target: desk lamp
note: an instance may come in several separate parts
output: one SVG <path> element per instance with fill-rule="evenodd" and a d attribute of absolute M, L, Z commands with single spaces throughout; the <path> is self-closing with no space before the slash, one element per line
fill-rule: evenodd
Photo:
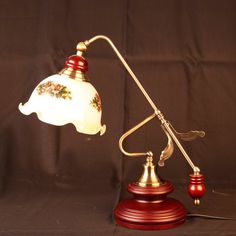
<path fill-rule="evenodd" d="M 124 227 L 135 229 L 150 230 L 169 229 L 183 223 L 186 217 L 186 211 L 181 202 L 166 196 L 173 191 L 173 185 L 168 181 L 164 181 L 157 175 L 155 166 L 153 163 L 153 153 L 149 151 L 132 153 L 125 150 L 123 144 L 125 139 L 150 121 L 155 118 L 159 119 L 160 125 L 167 137 L 167 145 L 161 153 L 158 163 L 159 166 L 164 166 L 165 162 L 173 153 L 175 143 L 192 169 L 194 174 L 190 174 L 190 182 L 188 186 L 188 193 L 193 198 L 195 206 L 200 204 L 200 199 L 204 194 L 205 191 L 204 178 L 199 169 L 192 161 L 184 149 L 179 140 L 190 141 L 198 137 L 202 137 L 206 134 L 202 131 L 190 131 L 186 133 L 180 133 L 175 130 L 169 121 L 166 120 L 161 112 L 154 103 L 138 79 L 113 43 L 108 37 L 102 35 L 98 35 L 90 39 L 77 44 L 77 54 L 68 57 L 65 63 L 65 67 L 59 73 L 46 78 L 39 83 L 34 90 L 28 102 L 23 105 L 19 103 L 19 109 L 23 114 L 28 115 L 35 112 L 40 120 L 47 123 L 58 126 L 64 125 L 70 123 L 74 124 L 78 132 L 92 135 L 100 132 L 100 135 L 105 134 L 106 126 L 101 124 L 102 107 L 100 97 L 97 91 L 89 81 L 86 75 L 88 68 L 88 64 L 86 60 L 83 56 L 89 45 L 99 39 L 104 40 L 109 44 L 136 84 L 141 91 L 153 110 L 152 114 L 138 124 L 122 135 L 119 141 L 119 148 L 124 155 L 131 157 L 146 157 L 146 162 L 143 166 L 143 172 L 140 178 L 136 181 L 128 184 L 128 190 L 133 196 L 123 200 L 117 205 L 114 211 L 114 215 L 116 223 Z"/>

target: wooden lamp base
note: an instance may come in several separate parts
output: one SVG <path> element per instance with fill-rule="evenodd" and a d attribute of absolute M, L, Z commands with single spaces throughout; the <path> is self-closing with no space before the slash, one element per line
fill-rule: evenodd
<path fill-rule="evenodd" d="M 137 183 L 132 183 L 128 185 L 128 191 L 133 194 L 133 197 L 124 200 L 119 203 L 116 208 L 114 214 L 116 223 L 121 226 L 133 229 L 144 230 L 156 230 L 169 229 L 177 226 L 185 222 L 186 215 L 186 211 L 182 204 L 176 200 L 166 196 L 173 191 L 173 185 L 169 182 L 163 182 L 160 186 L 156 187 L 150 186 L 141 186 Z"/>

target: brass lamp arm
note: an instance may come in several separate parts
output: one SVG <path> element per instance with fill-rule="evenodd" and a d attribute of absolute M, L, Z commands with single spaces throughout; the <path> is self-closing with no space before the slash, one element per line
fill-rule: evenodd
<path fill-rule="evenodd" d="M 149 154 L 149 152 L 145 153 L 130 153 L 126 152 L 123 148 L 123 143 L 124 139 L 142 126 L 148 122 L 156 116 L 157 116 L 165 130 L 173 139 L 176 144 L 186 160 L 195 173 L 193 174 L 198 174 L 200 173 L 200 169 L 196 166 L 193 163 L 181 144 L 176 136 L 170 127 L 168 122 L 165 119 L 163 115 L 159 109 L 156 106 L 142 85 L 123 57 L 118 50 L 111 40 L 106 36 L 102 35 L 98 35 L 96 36 L 83 42 L 78 43 L 77 46 L 77 55 L 82 56 L 83 52 L 87 50 L 87 46 L 88 46 L 95 41 L 99 39 L 106 40 L 112 48 L 128 72 L 139 88 L 143 94 L 146 99 L 154 110 L 154 114 L 150 116 L 140 123 L 128 131 L 121 137 L 119 142 L 120 148 L 123 153 L 128 156 L 145 156 Z M 151 151 L 150 154 L 152 155 Z"/>
<path fill-rule="evenodd" d="M 77 46 L 78 53 L 76 54 L 81 55 L 82 51 L 86 51 L 87 47 L 88 46 L 95 41 L 99 39 L 102 39 L 108 42 L 120 60 L 135 82 L 147 100 L 151 106 L 154 110 L 154 111 L 158 111 L 157 107 L 156 106 L 138 79 L 125 60 L 116 47 L 111 40 L 107 37 L 103 35 L 98 35 L 84 42 L 79 43 Z"/>

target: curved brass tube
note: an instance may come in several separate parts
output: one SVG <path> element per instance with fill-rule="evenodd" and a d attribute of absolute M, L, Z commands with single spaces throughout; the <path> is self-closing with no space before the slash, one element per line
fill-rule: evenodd
<path fill-rule="evenodd" d="M 125 154 L 127 156 L 131 157 L 144 156 L 148 156 L 152 157 L 153 155 L 151 151 L 144 152 L 132 153 L 125 151 L 125 149 L 123 147 L 123 143 L 126 138 L 130 135 L 136 131 L 144 125 L 153 119 L 156 115 L 154 112 L 152 115 L 148 117 L 138 124 L 132 128 L 122 135 L 120 139 L 119 140 L 119 147 L 123 154 Z"/>

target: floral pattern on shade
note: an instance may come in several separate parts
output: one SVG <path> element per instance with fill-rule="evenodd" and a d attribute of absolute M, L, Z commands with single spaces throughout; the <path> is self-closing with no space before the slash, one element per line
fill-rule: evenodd
<path fill-rule="evenodd" d="M 57 98 L 70 99 L 70 100 L 72 99 L 70 90 L 65 86 L 60 84 L 55 83 L 51 81 L 49 81 L 41 84 L 37 87 L 37 91 L 39 95 L 45 94 L 45 93 Z"/>
<path fill-rule="evenodd" d="M 91 105 L 99 112 L 102 110 L 101 105 L 101 100 L 98 94 L 96 93 L 94 97 L 91 102 Z"/>

